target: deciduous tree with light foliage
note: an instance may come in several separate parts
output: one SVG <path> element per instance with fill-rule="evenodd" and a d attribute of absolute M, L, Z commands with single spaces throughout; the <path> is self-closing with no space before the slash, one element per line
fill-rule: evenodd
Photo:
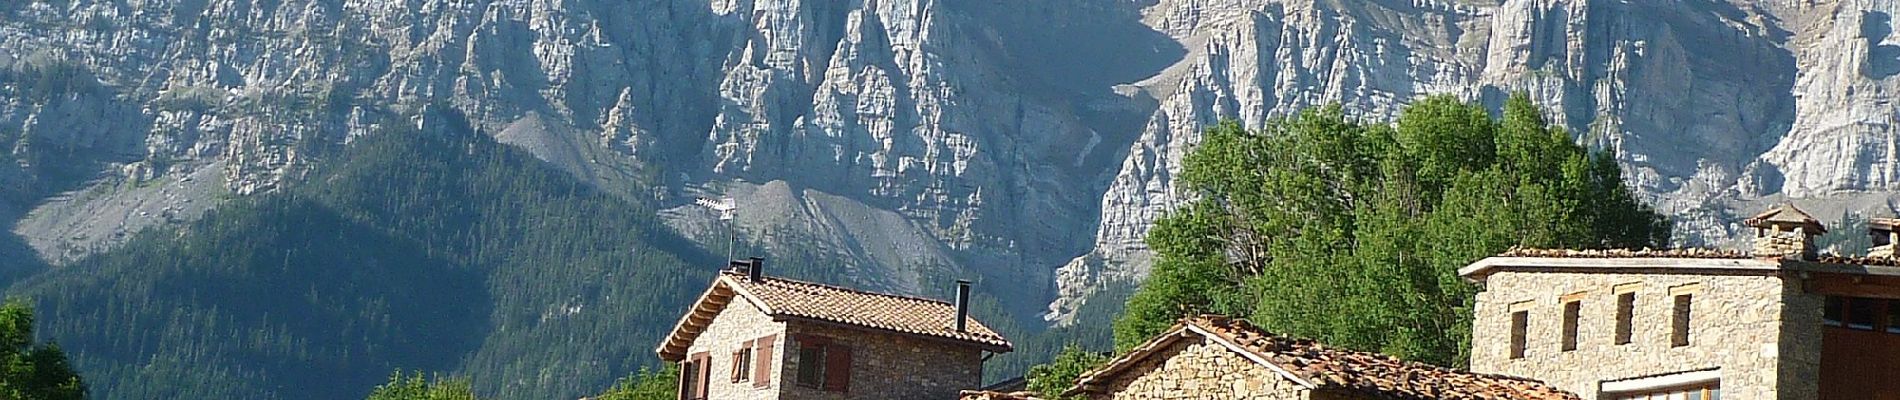
<path fill-rule="evenodd" d="M 1407 107 L 1393 124 L 1370 123 L 1347 116 L 1339 106 L 1317 108 L 1268 122 L 1262 130 L 1250 131 L 1232 122 L 1215 125 L 1187 158 L 1176 182 L 1195 200 L 1159 221 L 1147 239 L 1158 258 L 1150 278 L 1129 302 L 1115 329 L 1116 345 L 1124 350 L 1159 333 L 1183 316 L 1207 312 L 1243 316 L 1274 332 L 1318 339 L 1329 344 L 1444 365 L 1464 365 L 1468 359 L 1473 286 L 1456 277 L 1456 268 L 1516 246 L 1593 248 L 1666 246 L 1671 223 L 1635 199 L 1611 156 L 1578 146 L 1567 131 L 1549 124 L 1541 110 L 1521 94 L 1506 102 L 1498 119 L 1484 107 L 1447 96 L 1427 97 Z"/>
<path fill-rule="evenodd" d="M 1066 400 L 1071 398 L 1060 395 L 1073 386 L 1077 379 L 1083 374 L 1103 364 L 1108 358 L 1100 354 L 1087 351 L 1075 345 L 1064 346 L 1060 353 L 1048 363 L 1031 367 L 1026 376 L 1027 390 L 1039 394 L 1042 398 L 1054 400 Z"/>

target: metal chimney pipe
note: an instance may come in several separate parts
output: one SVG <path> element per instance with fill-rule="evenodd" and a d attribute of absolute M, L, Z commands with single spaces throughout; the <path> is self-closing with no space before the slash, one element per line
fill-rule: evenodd
<path fill-rule="evenodd" d="M 972 281 L 960 279 L 956 281 L 957 285 L 957 295 L 955 304 L 957 313 L 955 325 L 957 332 L 968 332 L 967 326 L 971 288 Z"/>
<path fill-rule="evenodd" d="M 765 262 L 764 258 L 758 257 L 749 257 L 748 279 L 753 282 L 758 282 L 762 281 Z"/>

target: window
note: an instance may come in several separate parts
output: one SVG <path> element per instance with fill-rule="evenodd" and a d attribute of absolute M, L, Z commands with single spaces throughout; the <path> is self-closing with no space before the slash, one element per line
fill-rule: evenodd
<path fill-rule="evenodd" d="M 1686 386 L 1648 392 L 1632 393 L 1619 393 L 1612 396 L 1605 396 L 1606 399 L 1627 400 L 1720 400 L 1722 391 L 1718 384 L 1714 383 Z"/>
<path fill-rule="evenodd" d="M 1843 325 L 1843 315 L 1845 311 L 1845 306 L 1846 298 L 1834 296 L 1828 296 L 1825 301 L 1823 324 L 1827 326 L 1834 326 L 1838 327 Z"/>
<path fill-rule="evenodd" d="M 697 389 L 699 386 L 696 380 L 698 374 L 699 366 L 697 362 L 687 362 L 682 364 L 680 377 L 681 383 L 679 387 L 679 399 L 695 399 L 699 398 Z"/>
<path fill-rule="evenodd" d="M 1849 329 L 1868 330 L 1874 329 L 1877 312 L 1878 301 L 1870 299 L 1858 298 L 1846 299 L 1848 311 L 1846 317 L 1846 324 Z"/>
<path fill-rule="evenodd" d="M 751 341 L 752 352 L 747 361 L 751 364 L 752 369 L 748 377 L 752 382 L 754 388 L 769 388 L 772 382 L 772 375 L 778 361 L 775 351 L 777 335 L 769 335 L 764 337 Z"/>
<path fill-rule="evenodd" d="M 1563 351 L 1573 351 L 1577 349 L 1578 345 L 1578 332 L 1580 319 L 1581 301 L 1569 301 L 1564 304 L 1562 326 L 1562 335 L 1560 349 Z"/>
<path fill-rule="evenodd" d="M 1680 294 L 1674 296 L 1674 301 L 1671 336 L 1671 345 L 1678 347 L 1690 345 L 1690 328 L 1692 304 L 1692 294 Z"/>
<path fill-rule="evenodd" d="M 1617 301 L 1615 335 L 1615 343 L 1619 345 L 1632 343 L 1633 333 L 1633 315 L 1636 297 L 1634 292 L 1618 293 Z"/>
<path fill-rule="evenodd" d="M 1511 316 L 1510 359 L 1516 359 L 1525 358 L 1527 343 L 1528 320 L 1529 310 L 1523 311 L 1514 311 Z"/>
<path fill-rule="evenodd" d="M 848 392 L 852 367 L 852 352 L 850 347 L 829 338 L 813 336 L 798 336 L 796 381 L 799 387 L 842 393 Z"/>
<path fill-rule="evenodd" d="M 1887 319 L 1885 331 L 1889 333 L 1900 333 L 1900 300 L 1887 300 Z"/>
<path fill-rule="evenodd" d="M 798 370 L 797 381 L 800 386 L 817 389 L 823 389 L 825 373 L 824 369 L 825 359 L 824 347 L 816 345 L 806 345 L 800 347 L 798 354 Z"/>
<path fill-rule="evenodd" d="M 702 400 L 707 399 L 708 392 L 709 364 L 709 357 L 707 353 L 698 353 L 693 355 L 681 364 L 680 384 L 677 398 L 685 400 Z"/>
<path fill-rule="evenodd" d="M 732 367 L 730 374 L 732 383 L 746 382 L 749 381 L 752 368 L 753 349 L 751 340 L 741 344 L 741 347 L 732 354 Z"/>

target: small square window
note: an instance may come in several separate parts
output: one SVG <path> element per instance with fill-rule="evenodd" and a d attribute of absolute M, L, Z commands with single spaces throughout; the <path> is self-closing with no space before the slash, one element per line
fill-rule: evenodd
<path fill-rule="evenodd" d="M 1860 330 L 1873 330 L 1878 313 L 1879 301 L 1871 299 L 1857 298 L 1847 299 L 1848 311 L 1846 317 L 1846 324 L 1848 328 Z"/>

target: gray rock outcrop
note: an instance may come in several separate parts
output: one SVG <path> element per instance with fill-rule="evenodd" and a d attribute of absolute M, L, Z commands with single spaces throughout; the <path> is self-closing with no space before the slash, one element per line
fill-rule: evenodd
<path fill-rule="evenodd" d="M 709 214 L 689 209 L 693 196 L 746 198 L 737 224 L 743 240 L 767 249 L 822 248 L 864 285 L 923 293 L 942 275 L 982 276 L 1017 312 L 1064 320 L 1099 287 L 1145 277 L 1149 256 L 1140 240 L 1154 220 L 1189 198 L 1170 182 L 1205 126 L 1228 117 L 1252 126 L 1305 107 L 1337 101 L 1364 119 L 1392 118 L 1410 99 L 1441 92 L 1496 104 L 1512 91 L 1528 91 L 1588 144 L 1613 152 L 1644 199 L 1679 218 L 1678 242 L 1725 244 L 1748 206 L 1791 198 L 1856 210 L 1880 209 L 1899 184 L 1894 105 L 1900 54 L 1892 0 L 1782 0 L 1691 2 L 1515 0 L 1189 0 L 1000 2 L 919 0 L 360 0 L 255 2 L 238 0 L 0 1 L 0 64 L 8 90 L 0 108 L 0 214 L 16 219 L 10 229 L 44 259 L 58 264 L 103 248 L 144 227 L 190 219 L 226 196 L 264 192 L 297 181 L 307 167 L 352 138 L 396 125 L 427 124 L 424 109 L 451 109 L 468 116 L 474 126 L 608 190 L 663 205 L 670 224 L 716 248 L 723 246 Z M 80 166 L 81 173 L 54 171 L 52 165 Z"/>

